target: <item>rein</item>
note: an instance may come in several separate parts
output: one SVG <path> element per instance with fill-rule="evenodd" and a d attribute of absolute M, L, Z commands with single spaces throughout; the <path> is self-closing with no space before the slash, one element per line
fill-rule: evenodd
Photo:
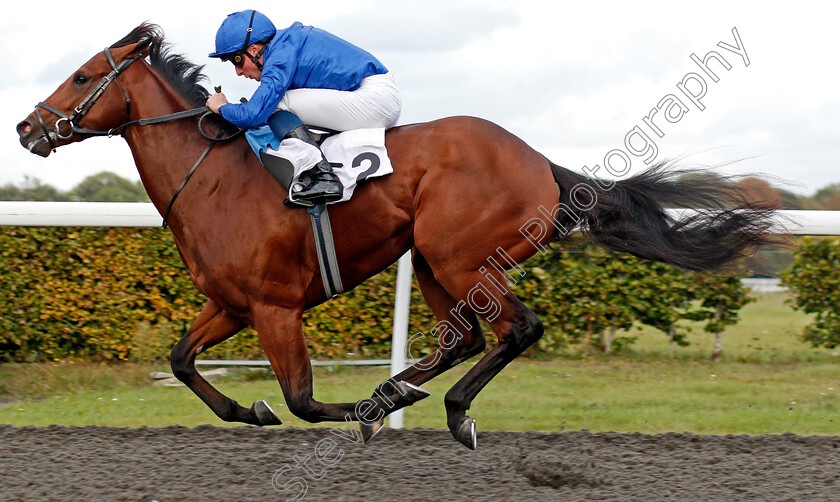
<path fill-rule="evenodd" d="M 143 118 L 131 121 L 131 99 L 116 79 L 126 68 L 142 57 L 138 56 L 122 61 L 118 66 L 111 53 L 109 48 L 105 48 L 104 52 L 112 68 L 111 72 L 102 79 L 96 88 L 91 91 L 69 115 L 44 102 L 39 102 L 35 109 L 35 113 L 44 136 L 54 153 L 57 148 L 53 141 L 41 114 L 41 108 L 59 117 L 54 126 L 55 137 L 61 140 L 66 140 L 77 134 L 92 136 L 104 136 L 111 137 L 131 126 L 145 126 L 163 123 L 201 115 L 198 125 L 198 130 L 201 136 L 211 142 L 198 159 L 174 194 L 163 217 L 162 228 L 168 228 L 167 220 L 177 198 L 198 167 L 216 143 L 228 141 L 243 133 L 243 128 L 224 138 L 224 129 L 214 137 L 210 136 L 204 131 L 202 124 L 206 117 L 215 114 L 206 106 L 150 118 Z M 126 118 L 124 123 L 108 130 L 93 130 L 80 127 L 79 122 L 88 112 L 112 82 L 117 84 L 124 95 L 126 103 Z M 71 127 L 69 132 L 66 136 L 61 133 L 61 122 L 66 122 Z"/>
<path fill-rule="evenodd" d="M 231 138 L 227 138 L 224 140 L 220 139 L 224 131 L 220 131 L 216 138 L 210 140 L 211 142 L 201 155 L 185 177 L 181 184 L 172 197 L 165 213 L 163 216 L 162 227 L 164 229 L 168 228 L 168 223 L 167 221 L 176 200 L 200 164 L 209 153 L 212 148 L 217 142 L 224 141 Z"/>

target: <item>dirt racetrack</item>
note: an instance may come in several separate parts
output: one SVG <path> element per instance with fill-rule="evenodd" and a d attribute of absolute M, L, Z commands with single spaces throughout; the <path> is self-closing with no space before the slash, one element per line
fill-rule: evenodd
<path fill-rule="evenodd" d="M 351 442 L 347 429 L 314 429 L 199 426 L 195 428 L 25 427 L 0 426 L 0 500 L 256 501 L 261 500 L 331 500 L 565 500 L 775 500 L 840 500 L 840 437 L 764 436 L 704 436 L 688 434 L 656 435 L 582 432 L 534 433 L 479 431 L 477 452 L 469 451 L 440 430 L 384 430 L 368 446 Z"/>

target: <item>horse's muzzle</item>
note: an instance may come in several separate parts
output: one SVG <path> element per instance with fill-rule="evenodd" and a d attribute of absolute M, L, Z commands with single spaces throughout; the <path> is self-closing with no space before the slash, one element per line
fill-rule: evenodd
<path fill-rule="evenodd" d="M 46 158 L 51 152 L 50 146 L 44 134 L 54 134 L 54 131 L 42 131 L 40 126 L 34 125 L 33 117 L 31 116 L 17 124 L 16 128 L 20 141 L 21 145 L 32 153 Z"/>

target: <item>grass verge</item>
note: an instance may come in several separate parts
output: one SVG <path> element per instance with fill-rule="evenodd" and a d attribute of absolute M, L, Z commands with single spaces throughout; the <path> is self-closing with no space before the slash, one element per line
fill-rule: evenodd
<path fill-rule="evenodd" d="M 840 371 L 831 363 L 749 364 L 736 362 L 676 361 L 643 362 L 620 360 L 590 360 L 554 362 L 514 362 L 479 395 L 470 412 L 482 429 L 557 431 L 578 429 L 646 432 L 685 431 L 709 434 L 748 434 L 792 432 L 799 434 L 840 434 Z M 8 402 L 0 410 L 0 423 L 19 425 L 75 425 L 148 426 L 216 424 L 226 425 L 186 388 L 116 386 L 109 389 L 87 389 L 65 394 L 43 395 L 40 399 Z M 376 384 L 388 375 L 386 368 L 346 368 L 332 372 L 319 368 L 315 370 L 316 399 L 331 402 L 354 401 L 368 396 Z M 433 395 L 405 411 L 405 427 L 446 428 L 442 399 L 446 391 L 469 367 L 458 368 L 424 385 Z M 288 412 L 279 387 L 274 380 L 248 381 L 237 378 L 216 382 L 217 388 L 243 404 L 266 398 L 288 425 L 310 427 Z"/>
<path fill-rule="evenodd" d="M 627 353 L 611 358 L 588 355 L 554 361 L 516 361 L 503 371 L 477 398 L 470 412 L 481 429 L 557 431 L 578 429 L 646 432 L 686 431 L 709 434 L 749 434 L 793 432 L 799 434 L 840 434 L 840 374 L 837 351 L 810 348 L 795 336 L 810 319 L 785 305 L 786 295 L 765 295 L 742 311 L 742 321 L 724 333 L 724 361 L 708 362 L 714 337 L 696 325 L 689 336 L 692 346 L 678 349 L 678 358 L 669 359 L 664 335 L 653 330 L 638 331 L 639 340 Z M 184 387 L 153 387 L 148 373 L 155 370 L 169 371 L 166 364 L 127 364 L 112 365 L 54 363 L 31 365 L 0 365 L 0 423 L 19 425 L 77 425 L 146 426 L 222 424 L 202 402 Z M 388 376 L 387 368 L 338 368 L 334 371 L 315 367 L 315 398 L 327 402 L 346 402 L 368 397 L 377 383 Z M 472 366 L 469 362 L 423 385 L 433 395 L 405 411 L 405 427 L 446 428 L 443 395 Z M 310 427 L 287 411 L 278 383 L 269 375 L 259 380 L 233 376 L 215 383 L 220 390 L 246 406 L 256 399 L 267 399 L 288 425 Z"/>

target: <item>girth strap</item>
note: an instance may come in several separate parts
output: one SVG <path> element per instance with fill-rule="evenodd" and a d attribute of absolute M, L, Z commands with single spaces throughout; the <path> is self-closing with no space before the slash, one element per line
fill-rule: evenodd
<path fill-rule="evenodd" d="M 323 285 L 327 298 L 333 298 L 345 292 L 341 279 L 327 207 L 323 202 L 307 209 L 311 219 Z"/>

